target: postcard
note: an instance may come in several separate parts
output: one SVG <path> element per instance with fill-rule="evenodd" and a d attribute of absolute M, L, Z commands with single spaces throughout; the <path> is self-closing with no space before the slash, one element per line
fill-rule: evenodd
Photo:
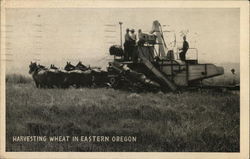
<path fill-rule="evenodd" d="M 1 1 L 1 139 L 1 158 L 138 158 L 234 158 L 245 159 L 249 158 L 249 3 L 245 1 L 126 1 L 30 1 L 7 1 Z"/>

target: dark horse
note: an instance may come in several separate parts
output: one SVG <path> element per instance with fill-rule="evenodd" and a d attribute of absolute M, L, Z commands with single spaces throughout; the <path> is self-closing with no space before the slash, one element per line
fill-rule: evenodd
<path fill-rule="evenodd" d="M 67 62 L 66 67 L 65 65 L 64 70 L 69 71 L 75 70 L 76 68 L 77 67 L 73 65 L 69 62 Z"/>
<path fill-rule="evenodd" d="M 54 71 L 50 69 L 48 69 L 41 65 L 37 65 L 36 62 L 31 62 L 31 64 L 29 65 L 30 71 L 29 69 L 29 73 L 33 75 L 32 76 L 35 82 L 37 88 L 53 88 L 55 87 L 60 88 L 64 88 L 68 87 L 67 82 L 67 73 L 60 71 Z"/>
<path fill-rule="evenodd" d="M 84 65 L 83 65 L 81 61 L 79 61 L 78 64 L 77 64 L 75 69 L 78 70 L 85 71 L 89 69 L 89 68 Z"/>
<path fill-rule="evenodd" d="M 66 66 L 64 68 L 67 72 L 66 71 L 67 75 L 66 82 L 68 86 L 73 86 L 77 87 L 77 88 L 86 86 L 90 87 L 92 84 L 92 79 L 93 79 L 91 71 L 87 69 L 88 68 L 80 63 L 82 62 L 79 62 L 77 66 L 72 65 L 70 62 L 67 62 Z"/>
<path fill-rule="evenodd" d="M 99 68 L 95 68 L 93 69 L 92 67 L 91 71 L 93 78 L 93 82 L 94 86 L 101 87 L 103 87 L 107 85 L 108 81 L 108 72 L 106 71 L 104 71 Z"/>
<path fill-rule="evenodd" d="M 46 84 L 46 78 L 47 74 L 46 76 L 47 72 L 46 74 L 47 70 L 46 71 L 45 67 L 41 67 L 41 65 L 37 65 L 37 63 L 35 62 L 33 63 L 32 61 L 29 66 L 29 74 L 31 74 L 35 82 L 37 88 L 45 88 Z"/>

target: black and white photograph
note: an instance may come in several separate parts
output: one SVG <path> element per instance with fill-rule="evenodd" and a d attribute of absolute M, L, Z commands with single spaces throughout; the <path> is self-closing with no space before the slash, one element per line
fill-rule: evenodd
<path fill-rule="evenodd" d="M 249 15 L 243 11 L 249 8 L 249 2 L 238 3 L 234 2 L 232 7 L 225 3 L 227 7 L 215 7 L 216 2 L 200 7 L 190 7 L 190 3 L 170 7 L 162 1 L 157 5 L 150 1 L 137 3 L 129 2 L 118 2 L 113 7 L 111 2 L 103 3 L 88 3 L 79 7 L 50 7 L 38 6 L 34 0 L 30 6 L 19 7 L 8 5 L 4 6 L 4 18 L 1 22 L 1 69 L 1 125 L 2 138 L 4 142 L 0 157 L 7 158 L 5 153 L 32 152 L 67 152 L 70 158 L 70 153 L 79 152 L 142 152 L 145 158 L 148 152 L 165 153 L 213 153 L 231 154 L 238 158 L 246 159 L 249 141 L 249 115 L 249 80 L 249 39 L 243 36 L 250 33 L 244 29 L 243 17 Z M 79 153 L 83 159 L 85 153 Z M 245 8 L 240 4 L 246 4 Z"/>

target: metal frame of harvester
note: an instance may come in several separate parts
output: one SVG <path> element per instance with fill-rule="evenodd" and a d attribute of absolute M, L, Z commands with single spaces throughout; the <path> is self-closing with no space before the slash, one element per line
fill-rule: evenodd
<path fill-rule="evenodd" d="M 173 51 L 173 49 L 168 49 L 166 45 L 160 23 L 154 20 L 152 29 L 150 34 L 143 34 L 144 44 L 135 47 L 135 51 L 133 53 L 137 54 L 139 60 L 135 62 L 136 61 L 124 61 L 121 55 L 118 59 L 115 52 L 109 54 L 114 55 L 114 59 L 111 63 L 110 61 L 107 70 L 108 70 L 110 83 L 115 87 L 123 82 L 140 83 L 145 85 L 149 85 L 159 87 L 163 89 L 169 89 L 175 91 L 180 87 L 184 87 L 191 86 L 199 84 L 201 80 L 225 74 L 223 67 L 219 67 L 212 64 L 207 63 L 203 64 L 198 63 L 198 51 L 194 48 L 189 48 L 196 51 L 196 59 L 189 59 L 184 62 L 179 60 L 177 56 L 175 56 L 179 53 Z M 158 46 L 158 51 L 155 50 Z M 122 47 L 120 51 L 123 52 Z"/>

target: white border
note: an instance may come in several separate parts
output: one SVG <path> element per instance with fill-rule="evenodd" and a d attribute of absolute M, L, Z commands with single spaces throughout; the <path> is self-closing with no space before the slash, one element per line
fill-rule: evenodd
<path fill-rule="evenodd" d="M 1 28 L 5 21 L 5 8 L 240 8 L 240 69 L 241 75 L 240 106 L 240 153 L 189 153 L 159 152 L 155 153 L 149 152 L 94 152 L 22 152 L 5 152 L 5 79 L 5 62 L 1 60 L 1 69 L 0 73 L 1 79 L 1 93 L 0 91 L 1 99 L 1 105 L 0 109 L 1 115 L 1 125 L 0 129 L 1 131 L 0 142 L 1 140 L 0 149 L 0 158 L 33 158 L 95 158 L 146 158 L 150 159 L 157 158 L 187 158 L 185 159 L 194 158 L 216 158 L 237 159 L 235 158 L 245 159 L 249 159 L 249 2 L 245 1 L 193 1 L 96 1 L 94 0 L 90 1 L 48 0 L 25 0 L 9 1 L 3 0 L 1 3 Z M 4 52 L 5 36 L 5 32 L 1 32 L 1 55 L 1 59 L 3 58 Z"/>

